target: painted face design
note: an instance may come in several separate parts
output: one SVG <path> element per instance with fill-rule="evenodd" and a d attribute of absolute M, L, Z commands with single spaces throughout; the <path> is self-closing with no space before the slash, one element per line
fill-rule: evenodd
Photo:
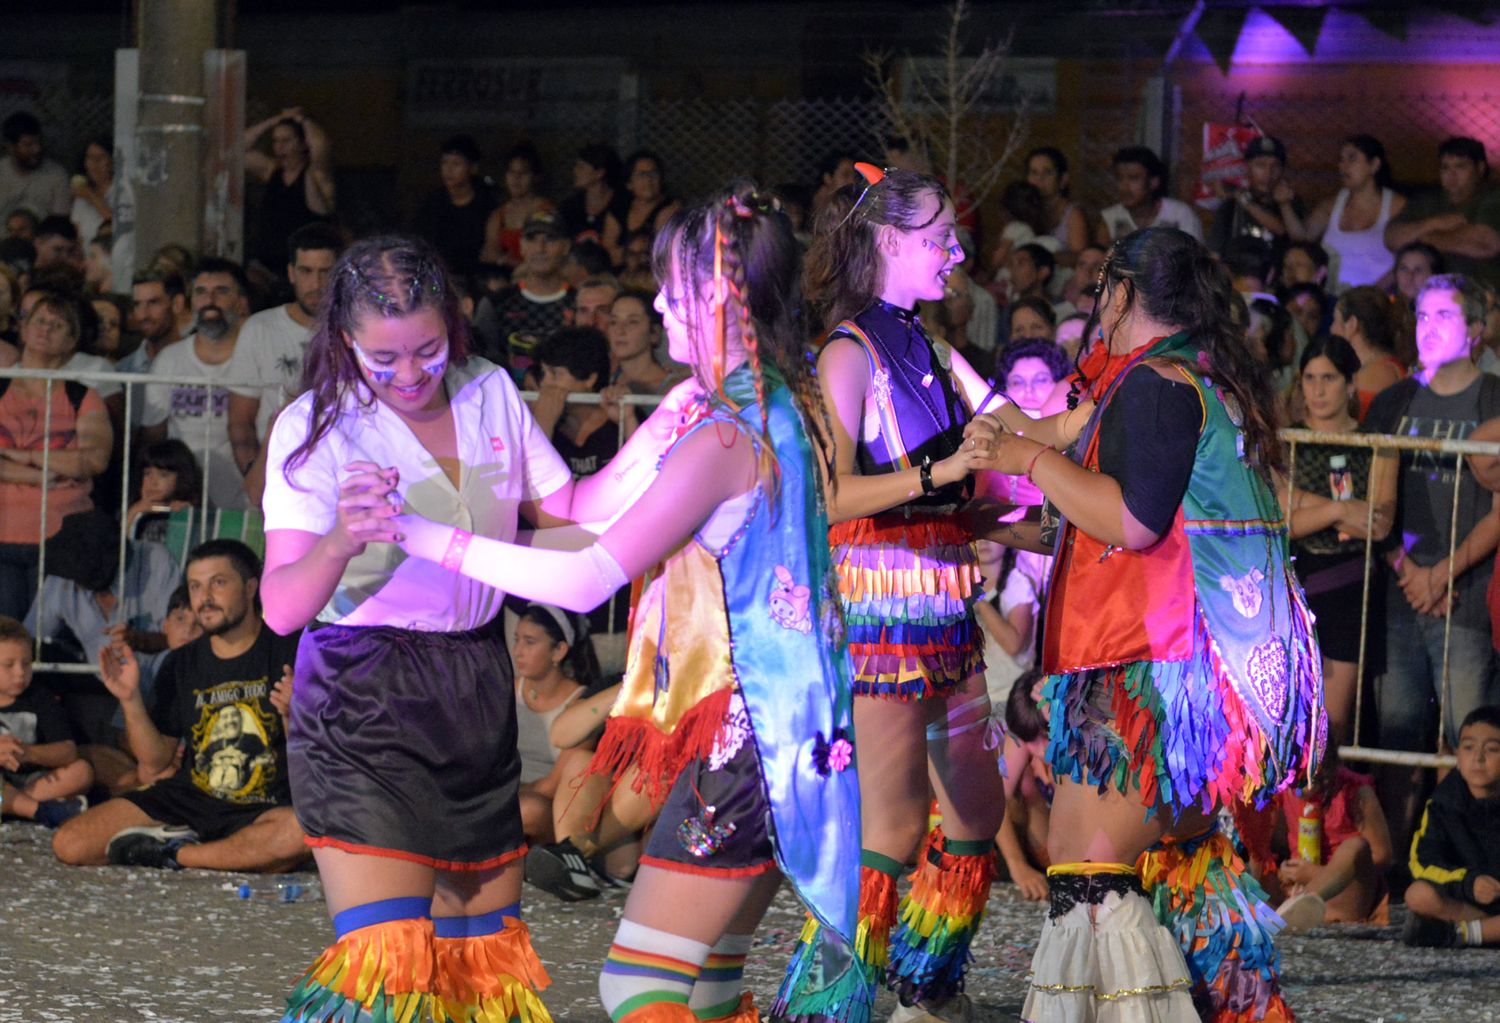
<path fill-rule="evenodd" d="M 372 381 L 382 386 L 389 385 L 395 377 L 396 371 L 395 366 L 384 366 L 370 360 L 359 344 L 355 343 L 351 345 L 356 357 L 370 376 Z M 444 364 L 446 361 L 446 349 L 444 355 Z"/>

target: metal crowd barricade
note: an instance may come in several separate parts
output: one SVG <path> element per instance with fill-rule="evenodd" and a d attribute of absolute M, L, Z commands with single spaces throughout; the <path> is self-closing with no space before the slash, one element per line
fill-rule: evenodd
<path fill-rule="evenodd" d="M 1295 466 L 1297 444 L 1312 443 L 1326 446 L 1370 449 L 1372 460 L 1366 494 L 1365 560 L 1360 611 L 1360 647 L 1355 678 L 1355 704 L 1352 723 L 1354 744 L 1340 748 L 1340 756 L 1345 760 L 1416 767 L 1452 767 L 1456 761 L 1451 753 L 1443 753 L 1443 734 L 1450 691 L 1449 660 L 1452 624 L 1453 555 L 1462 538 L 1457 536 L 1460 495 L 1466 466 L 1465 455 L 1500 456 L 1500 443 L 1362 433 L 1327 433 L 1303 429 L 1283 429 L 1279 434 L 1289 444 L 1288 465 Z M 1373 573 L 1378 570 L 1373 539 L 1375 503 L 1371 492 L 1376 480 L 1375 458 L 1388 451 L 1419 451 L 1456 455 L 1449 530 L 1448 569 L 1448 591 L 1450 598 L 1445 609 L 1442 669 L 1437 688 L 1438 704 L 1437 749 L 1432 753 L 1385 749 L 1362 744 L 1361 735 L 1365 689 L 1366 649 L 1369 638 L 1369 605 Z M 1292 491 L 1295 472 L 1291 472 L 1287 482 L 1288 509 L 1292 504 Z M 1401 482 L 1399 463 L 1394 469 L 1398 494 Z"/>
<path fill-rule="evenodd" d="M 227 429 L 227 420 L 216 420 L 212 414 L 214 389 L 227 390 L 237 386 L 261 385 L 200 377 L 94 371 L 39 370 L 0 366 L 0 378 L 44 380 L 43 445 L 52 434 L 52 405 L 56 386 L 75 381 L 92 387 L 102 383 L 118 383 L 122 386 L 124 435 L 119 446 L 121 467 L 120 479 L 118 556 L 121 569 L 118 578 L 123 584 L 125 559 L 130 530 L 127 520 L 131 494 L 131 469 L 134 444 L 131 425 L 138 399 L 137 389 L 148 385 L 201 386 L 205 392 L 202 444 L 193 448 L 202 468 L 202 490 L 196 511 L 197 530 L 205 535 L 213 520 L 208 497 L 212 460 L 207 456 L 213 445 L 213 429 Z M 41 486 L 36 587 L 33 601 L 38 606 L 38 619 L 45 619 L 45 580 L 46 576 L 48 487 Z M 43 636 L 35 636 L 33 670 L 72 674 L 96 674 L 96 665 L 41 660 Z M 643 420 L 663 398 L 655 395 L 625 395 L 620 402 L 646 410 L 638 415 Z M 598 405 L 603 403 L 598 393 L 568 395 L 569 404 Z M 51 448 L 44 445 L 40 470 L 45 478 L 50 471 Z M 625 624 L 616 622 L 614 602 L 610 602 L 609 630 L 613 633 Z M 619 445 L 623 446 L 627 436 L 623 418 L 617 425 Z M 527 391 L 520 394 L 527 403 L 536 400 L 539 392 Z M 96 493 L 96 505 L 103 507 L 105 503 Z"/>

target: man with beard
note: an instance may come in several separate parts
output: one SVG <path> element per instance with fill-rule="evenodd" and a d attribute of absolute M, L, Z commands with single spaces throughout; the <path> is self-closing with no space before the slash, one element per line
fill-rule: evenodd
<path fill-rule="evenodd" d="M 8 217 L 16 209 L 30 210 L 38 219 L 54 214 L 66 216 L 70 211 L 73 199 L 68 175 L 64 168 L 44 156 L 41 124 L 34 115 L 23 111 L 11 114 L 0 126 L 0 134 L 8 146 L 8 157 L 0 162 L 0 217 Z"/>
<path fill-rule="evenodd" d="M 190 599 L 204 635 L 169 654 L 157 672 L 155 697 L 149 708 L 140 693 L 140 668 L 128 644 L 114 643 L 100 657 L 106 687 L 120 700 L 129 744 L 144 772 L 159 773 L 171 765 L 180 741 L 188 743 L 181 770 L 149 786 L 108 801 L 72 819 L 54 835 L 53 851 L 64 862 L 77 865 L 116 864 L 159 868 L 283 872 L 308 858 L 303 836 L 290 807 L 283 716 L 290 702 L 291 671 L 299 635 L 280 636 L 264 625 L 258 598 L 260 563 L 252 551 L 238 541 L 219 539 L 201 545 L 188 554 L 186 574 Z"/>
<path fill-rule="evenodd" d="M 146 385 L 140 443 L 153 443 L 170 437 L 183 441 L 196 453 L 205 470 L 205 484 L 211 503 L 222 510 L 247 508 L 242 475 L 235 461 L 227 427 L 229 392 L 226 387 L 165 382 Z M 240 329 L 248 313 L 248 290 L 243 270 L 237 264 L 218 258 L 204 258 L 191 282 L 190 303 L 194 316 L 194 330 L 191 336 L 161 352 L 152 363 L 152 377 L 211 379 L 220 382 L 231 379 L 231 361 Z"/>
<path fill-rule="evenodd" d="M 149 269 L 133 278 L 131 318 L 134 331 L 141 337 L 141 344 L 116 364 L 118 372 L 147 373 L 160 351 L 180 340 L 176 326 L 178 315 L 187 305 L 186 289 L 182 278 L 174 273 Z"/>
<path fill-rule="evenodd" d="M 253 505 L 258 507 L 264 484 L 264 467 L 259 455 L 276 414 L 300 393 L 304 353 L 311 334 L 311 326 L 344 242 L 339 232 L 328 224 L 314 222 L 297 229 L 288 240 L 287 275 L 293 290 L 294 301 L 251 315 L 243 324 L 226 376 L 237 385 L 230 388 L 227 429 L 237 469 L 247 477 L 243 485 Z"/>

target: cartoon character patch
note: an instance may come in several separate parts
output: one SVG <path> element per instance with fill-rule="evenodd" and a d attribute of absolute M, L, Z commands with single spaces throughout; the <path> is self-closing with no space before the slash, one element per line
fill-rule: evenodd
<path fill-rule="evenodd" d="M 812 626 L 810 610 L 810 587 L 795 583 L 790 571 L 782 565 L 775 568 L 776 581 L 769 596 L 769 610 L 772 620 L 783 627 L 805 634 L 810 634 Z"/>
<path fill-rule="evenodd" d="M 1237 578 L 1229 575 L 1220 575 L 1219 586 L 1231 596 L 1235 610 L 1248 620 L 1257 616 L 1261 608 L 1263 597 L 1259 584 L 1265 579 L 1263 574 L 1258 568 L 1253 568 L 1245 575 Z"/>
<path fill-rule="evenodd" d="M 747 710 L 739 693 L 735 692 L 731 697 L 729 706 L 714 739 L 714 743 L 708 759 L 708 768 L 711 772 L 720 770 L 738 754 L 751 730 Z"/>

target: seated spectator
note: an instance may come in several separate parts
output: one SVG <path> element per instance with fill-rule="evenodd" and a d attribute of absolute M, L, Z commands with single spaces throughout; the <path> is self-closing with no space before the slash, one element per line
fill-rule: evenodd
<path fill-rule="evenodd" d="M 554 840 L 554 818 L 559 815 L 588 764 L 590 751 L 582 749 L 561 749 L 552 745 L 549 732 L 554 721 L 566 708 L 600 681 L 592 649 L 581 624 L 570 613 L 548 605 L 532 603 L 519 615 L 511 651 L 516 673 L 517 743 L 521 761 L 520 803 L 524 830 L 530 840 L 546 843 Z"/>
<path fill-rule="evenodd" d="M 144 770 L 158 773 L 172 763 L 180 739 L 188 742 L 181 770 L 148 787 L 105 802 L 69 822 L 54 835 L 53 850 L 62 862 L 78 865 L 115 864 L 148 867 L 280 872 L 298 867 L 309 855 L 290 805 L 284 725 L 299 634 L 281 637 L 263 624 L 258 595 L 260 564 L 253 552 L 237 541 L 220 539 L 204 543 L 188 554 L 186 576 L 195 614 L 206 635 L 168 654 L 157 672 L 155 696 L 149 708 L 142 696 L 140 664 L 127 643 L 113 643 L 102 656 L 101 667 L 107 687 L 121 701 L 130 748 Z"/>
<path fill-rule="evenodd" d="M 1282 288 L 1309 283 L 1324 286 L 1328 278 L 1329 258 L 1327 251 L 1321 246 L 1307 241 L 1296 241 L 1283 247 L 1278 271 L 1275 276 L 1277 287 Z"/>
<path fill-rule="evenodd" d="M 1220 262 L 1230 274 L 1234 289 L 1248 298 L 1252 294 L 1268 292 L 1275 263 L 1272 249 L 1268 243 L 1250 236 L 1241 236 L 1231 240 L 1220 255 Z"/>
<path fill-rule="evenodd" d="M 1447 265 L 1442 253 L 1427 242 L 1410 242 L 1397 251 L 1395 259 L 1395 270 L 1394 293 L 1405 299 L 1408 304 L 1414 306 L 1416 297 L 1422 286 L 1431 275 L 1447 273 Z"/>
<path fill-rule="evenodd" d="M 1071 306 L 1078 312 L 1088 314 L 1092 312 L 1096 301 L 1099 282 L 1099 273 L 1106 256 L 1106 249 L 1102 246 L 1090 243 L 1077 253 L 1073 273 L 1064 288 L 1063 302 Z"/>
<path fill-rule="evenodd" d="M 1012 253 L 1021 246 L 1037 242 L 1055 251 L 1057 241 L 1047 234 L 1047 208 L 1041 192 L 1029 181 L 1017 181 L 1007 185 L 1001 196 L 1001 206 L 1009 220 L 1001 230 L 999 240 L 990 257 L 988 266 L 998 273 L 1004 273 L 1008 268 Z"/>
<path fill-rule="evenodd" d="M 597 241 L 574 242 L 563 267 L 563 276 L 570 286 L 576 290 L 581 287 L 584 281 L 605 276 L 612 276 L 612 265 L 607 251 Z"/>
<path fill-rule="evenodd" d="M 1340 760 L 1337 744 L 1330 742 L 1310 786 L 1284 789 L 1275 799 L 1284 825 L 1285 856 L 1277 856 L 1276 870 L 1262 880 L 1273 899 L 1282 899 L 1277 912 L 1286 923 L 1288 933 L 1298 933 L 1327 923 L 1386 922 L 1387 888 L 1384 875 L 1392 860 L 1392 845 L 1388 826 L 1375 791 L 1373 778 L 1347 769 Z"/>
<path fill-rule="evenodd" d="M 134 332 L 140 336 L 140 344 L 115 366 L 119 372 L 147 373 L 159 352 L 180 339 L 177 329 L 179 314 L 188 310 L 186 286 L 182 278 L 173 274 L 150 271 L 135 277 L 132 284 L 130 321 Z M 134 410 L 138 418 L 141 410 L 141 392 L 137 389 Z"/>
<path fill-rule="evenodd" d="M 775 186 L 772 190 L 791 226 L 794 237 L 805 247 L 811 244 L 810 223 L 810 211 L 812 200 L 812 190 L 803 185 L 793 182 L 785 182 Z"/>
<path fill-rule="evenodd" d="M 190 279 L 197 269 L 197 260 L 193 253 L 184 245 L 177 243 L 168 243 L 161 246 L 153 256 L 149 264 L 148 272 L 159 272 L 169 274 L 175 274 L 185 280 Z"/>
<path fill-rule="evenodd" d="M 179 579 L 178 563 L 161 544 L 144 541 L 127 541 L 123 568 L 120 563 L 118 526 L 104 511 L 92 510 L 69 515 L 47 546 L 46 575 L 25 619 L 28 630 L 54 646 L 48 660 L 71 660 L 84 664 L 96 664 L 103 649 L 112 642 L 125 642 L 143 657 L 143 685 L 149 697 L 155 665 L 152 655 L 167 648 L 161 630 L 169 598 Z M 69 684 L 57 687 L 78 738 L 90 744 L 114 745 L 117 706 L 100 686 L 76 686 L 81 676 L 66 676 Z"/>
<path fill-rule="evenodd" d="M 44 155 L 42 124 L 32 113 L 17 110 L 0 123 L 0 134 L 7 146 L 7 156 L 0 164 L 0 215 L 8 218 L 18 209 L 28 210 L 37 221 L 49 215 L 68 215 L 72 200 L 68 174 L 62 166 Z"/>
<path fill-rule="evenodd" d="M 1500 199 L 1500 192 L 1488 185 L 1489 168 L 1484 143 L 1470 137 L 1452 137 L 1439 146 L 1439 188 L 1414 195 L 1401 214 L 1390 222 L 1385 231 L 1386 248 L 1398 252 L 1411 242 L 1425 242 L 1443 254 L 1446 264 L 1445 272 L 1475 277 L 1493 286 L 1500 284 Z"/>
<path fill-rule="evenodd" d="M 609 353 L 614 369 L 606 397 L 616 397 L 620 394 L 652 395 L 663 396 L 687 375 L 685 368 L 677 364 L 665 365 L 662 360 L 665 344 L 661 315 L 655 308 L 653 295 L 647 292 L 626 291 L 616 297 L 610 306 L 608 330 Z M 628 435 L 634 431 L 634 421 L 644 417 L 632 406 L 624 406 Z"/>
<path fill-rule="evenodd" d="M 1057 319 L 1053 305 L 1043 297 L 1029 296 L 1014 302 L 1008 309 L 1008 348 L 1021 341 L 1053 341 L 1056 333 Z"/>
<path fill-rule="evenodd" d="M 315 316 L 344 243 L 340 233 L 328 225 L 315 222 L 298 229 L 289 237 L 286 273 L 292 292 L 292 301 L 248 316 L 240 330 L 225 375 L 236 384 L 228 389 L 227 430 L 237 468 L 245 477 L 244 486 L 253 506 L 259 505 L 264 483 L 263 447 L 275 416 L 301 392 L 304 357 Z"/>
<path fill-rule="evenodd" d="M 1394 189 L 1394 179 L 1383 145 L 1372 136 L 1360 134 L 1345 139 L 1340 146 L 1339 170 L 1342 186 L 1336 196 L 1322 200 L 1305 220 L 1294 214 L 1288 216 L 1289 235 L 1295 239 L 1321 243 L 1337 257 L 1336 275 L 1326 284 L 1333 293 L 1361 285 L 1388 286 L 1395 259 L 1385 240 L 1387 226 L 1393 217 L 1399 217 L 1406 205 L 1406 198 Z"/>
<path fill-rule="evenodd" d="M 536 381 L 527 379 L 533 365 L 535 347 L 544 339 L 565 325 L 570 291 L 561 271 L 571 245 L 566 229 L 558 213 L 542 212 L 531 216 L 524 227 L 521 248 L 523 259 L 519 267 L 515 284 L 497 297 L 481 299 L 476 314 L 475 324 L 479 354 L 497 364 L 508 367 L 518 385 L 531 386 Z"/>
<path fill-rule="evenodd" d="M 652 268 L 652 235 L 645 231 L 638 231 L 627 236 L 624 243 L 623 254 L 623 262 L 619 270 L 618 277 L 622 286 L 628 290 L 645 292 L 653 295 L 659 288 Z"/>
<path fill-rule="evenodd" d="M 1278 297 L 1284 307 L 1301 329 L 1305 338 L 1312 339 L 1325 333 L 1332 311 L 1330 298 L 1318 283 L 1299 283 L 1278 289 Z"/>
<path fill-rule="evenodd" d="M 1385 294 L 1373 285 L 1348 290 L 1336 300 L 1329 332 L 1348 342 L 1360 360 L 1360 368 L 1354 379 L 1358 399 L 1359 419 L 1364 420 L 1376 395 L 1405 377 L 1410 360 L 1397 353 L 1408 348 L 1404 328 L 1404 317 L 1398 319 L 1396 311 Z"/>
<path fill-rule="evenodd" d="M 289 235 L 309 222 L 330 219 L 335 209 L 336 192 L 331 147 L 325 130 L 298 107 L 290 107 L 246 129 L 244 136 L 246 174 L 264 186 L 255 223 L 253 247 L 248 261 L 267 282 L 279 281 Z M 269 132 L 271 141 L 270 156 L 258 148 L 259 140 Z M 176 271 L 185 278 L 192 276 L 192 267 L 178 267 Z"/>
<path fill-rule="evenodd" d="M 538 193 L 543 177 L 540 156 L 531 144 L 521 143 L 512 148 L 504 158 L 506 199 L 491 211 L 485 223 L 481 260 L 520 268 L 525 258 L 521 243 L 528 221 L 537 215 L 558 213 L 555 204 Z M 565 238 L 567 234 L 567 224 L 559 219 Z"/>
<path fill-rule="evenodd" d="M 1422 814 L 1422 822 L 1412 842 L 1410 856 L 1414 879 L 1404 895 L 1409 914 L 1401 939 L 1411 946 L 1446 947 L 1500 944 L 1500 844 L 1495 841 L 1500 821 L 1500 707 L 1491 705 L 1474 709 L 1465 716 L 1459 735 L 1456 770 L 1441 780 Z"/>
<path fill-rule="evenodd" d="M 1246 333 L 1246 342 L 1259 363 L 1265 366 L 1277 390 L 1284 393 L 1291 388 L 1295 373 L 1293 365 L 1297 349 L 1292 317 L 1272 295 L 1255 294 L 1249 301 L 1249 320 Z"/>
<path fill-rule="evenodd" d="M 647 794 L 636 790 L 634 768 L 616 786 L 606 774 L 587 774 L 578 779 L 576 791 L 563 806 L 553 825 L 556 840 L 550 844 L 533 844 L 526 855 L 524 880 L 566 902 L 592 898 L 597 889 L 628 884 L 637 867 L 641 850 L 640 835 L 657 814 Z M 622 688 L 618 683 L 578 697 L 554 719 L 549 736 L 554 747 L 562 750 L 591 748 L 602 733 L 603 725 Z"/>
<path fill-rule="evenodd" d="M 1038 553 L 1007 548 L 981 554 L 986 587 L 984 598 L 975 604 L 976 619 L 985 631 L 986 687 L 993 705 L 1002 705 L 1019 679 L 1035 665 L 1042 602 L 1052 564 L 1052 558 Z M 986 544 L 993 549 L 998 545 Z"/>
<path fill-rule="evenodd" d="M 168 518 L 173 511 L 199 507 L 202 494 L 201 470 L 190 448 L 182 440 L 168 439 L 147 445 L 141 454 L 133 500 L 126 513 L 126 534 L 140 540 L 165 541 Z"/>
<path fill-rule="evenodd" d="M 613 275 L 608 273 L 588 277 L 577 284 L 574 290 L 574 299 L 571 325 L 592 327 L 607 335 L 610 329 L 611 311 L 614 302 L 621 292 L 620 285 Z M 611 352 L 611 362 L 615 363 L 616 357 Z"/>
<path fill-rule="evenodd" d="M 127 343 L 124 327 L 129 315 L 129 300 L 127 296 L 107 293 L 93 295 L 90 302 L 98 321 L 98 331 L 90 354 L 105 358 L 110 364 L 112 369 L 117 369 L 119 361 L 125 353 L 124 348 Z"/>
<path fill-rule="evenodd" d="M 1300 220 L 1304 213 L 1301 202 L 1285 182 L 1286 151 L 1282 141 L 1262 134 L 1248 143 L 1244 151 L 1247 170 L 1247 187 L 1230 192 L 1221 192 L 1221 200 L 1210 225 L 1205 241 L 1210 250 L 1221 255 L 1233 240 L 1249 237 L 1273 246 L 1288 236 L 1288 219 Z"/>
<path fill-rule="evenodd" d="M 16 239 L 32 243 L 40 219 L 37 214 L 28 208 L 23 207 L 12 210 L 5 218 L 5 229 L 4 240 Z"/>
<path fill-rule="evenodd" d="M 681 202 L 671 195 L 667 187 L 665 167 L 660 157 L 650 151 L 642 150 L 633 154 L 626 163 L 625 187 L 631 197 L 622 217 L 607 225 L 602 242 L 622 270 L 621 277 L 627 287 L 639 287 L 625 278 L 631 271 L 626 259 L 626 243 L 641 235 L 645 235 L 648 257 L 651 239 L 681 207 Z"/>
<path fill-rule="evenodd" d="M 1001 753 L 1006 806 L 996 841 L 1007 874 L 1027 901 L 1045 901 L 1051 891 L 1044 872 L 1050 863 L 1047 847 L 1051 802 L 1055 784 L 1046 752 L 1048 741 L 1048 710 L 1039 698 L 1046 677 L 1033 669 L 1017 678 L 1005 702 L 1006 735 Z"/>
<path fill-rule="evenodd" d="M 603 335 L 591 327 L 565 327 L 553 333 L 536 348 L 536 358 L 540 379 L 538 388 L 539 396 L 531 404 L 532 413 L 558 453 L 568 464 L 575 479 L 591 475 L 604 466 L 619 448 L 618 430 L 600 405 L 568 402 L 568 396 L 598 392 L 609 375 L 608 344 Z"/>
<path fill-rule="evenodd" d="M 623 171 L 619 155 L 612 147 L 601 144 L 592 144 L 582 148 L 577 154 L 572 173 L 574 192 L 564 200 L 559 209 L 570 236 L 575 242 L 590 241 L 602 243 L 609 221 L 622 219 L 630 198 L 620 187 Z"/>
<path fill-rule="evenodd" d="M 79 237 L 86 243 L 92 243 L 104 228 L 112 223 L 113 213 L 110 203 L 114 174 L 112 141 L 102 138 L 89 140 L 85 146 L 78 164 L 78 170 L 70 182 L 73 195 L 70 216 L 78 231 Z"/>
<path fill-rule="evenodd" d="M 75 382 L 61 383 L 50 388 L 51 434 L 46 436 L 48 386 L 45 380 L 0 377 L 0 616 L 21 619 L 36 591 L 39 541 L 56 534 L 66 516 L 93 508 L 93 479 L 108 469 L 113 445 L 113 431 L 107 410 L 97 390 Z M 22 325 L 21 368 L 56 371 L 65 365 L 75 346 L 79 325 L 76 302 L 51 293 L 43 293 L 33 304 Z M 42 519 L 42 490 L 46 489 L 46 521 Z"/>
<path fill-rule="evenodd" d="M 34 241 L 36 256 L 33 271 L 40 271 L 59 266 L 67 266 L 81 271 L 85 265 L 77 227 L 66 215 L 52 215 L 42 219 L 37 229 Z"/>
<path fill-rule="evenodd" d="M 1168 196 L 1168 179 L 1166 167 L 1154 151 L 1144 146 L 1128 146 L 1115 152 L 1111 165 L 1119 201 L 1101 211 L 1102 224 L 1095 239 L 1105 248 L 1115 240 L 1143 227 L 1152 226 L 1176 227 L 1202 242 L 1203 236 L 1202 220 L 1190 206 Z"/>
<path fill-rule="evenodd" d="M 203 465 L 210 502 L 218 508 L 243 509 L 248 503 L 227 426 L 228 387 L 198 384 L 154 383 L 146 385 L 140 439 L 145 445 L 171 437 L 183 441 L 195 452 Z M 192 280 L 190 305 L 194 314 L 193 335 L 159 353 L 153 362 L 151 373 L 154 377 L 207 378 L 212 381 L 231 380 L 231 362 L 240 331 L 249 312 L 248 283 L 239 265 L 217 258 L 204 258 Z"/>
<path fill-rule="evenodd" d="M 1011 254 L 1007 267 L 1009 278 L 1009 305 L 1026 298 L 1048 299 L 1048 289 L 1057 265 L 1053 256 L 1047 247 L 1032 241 L 1015 249 Z"/>
<path fill-rule="evenodd" d="M 1054 251 L 1060 265 L 1073 266 L 1077 255 L 1088 243 L 1087 221 L 1083 208 L 1070 199 L 1069 163 L 1062 151 L 1049 145 L 1032 149 L 1025 161 L 1026 181 L 1040 192 L 1045 214 L 1038 235 L 1054 239 L 1058 243 Z"/>
<path fill-rule="evenodd" d="M 825 156 L 820 162 L 818 168 L 818 183 L 811 197 L 807 218 L 809 222 L 820 213 L 834 194 L 840 189 L 855 183 L 858 178 L 854 165 L 858 157 L 846 151 L 834 151 Z"/>
<path fill-rule="evenodd" d="M 498 201 L 484 179 L 480 169 L 481 151 L 471 136 L 460 134 L 448 138 L 439 149 L 439 186 L 428 194 L 412 220 L 411 230 L 431 242 L 453 273 L 465 276 L 473 274 L 485 249 L 487 225 Z"/>
<path fill-rule="evenodd" d="M 82 812 L 88 806 L 84 795 L 93 783 L 93 773 L 88 763 L 80 757 L 62 709 L 49 694 L 31 688 L 33 639 L 20 622 L 0 615 L 0 814 L 29 819 L 55 829 Z"/>

